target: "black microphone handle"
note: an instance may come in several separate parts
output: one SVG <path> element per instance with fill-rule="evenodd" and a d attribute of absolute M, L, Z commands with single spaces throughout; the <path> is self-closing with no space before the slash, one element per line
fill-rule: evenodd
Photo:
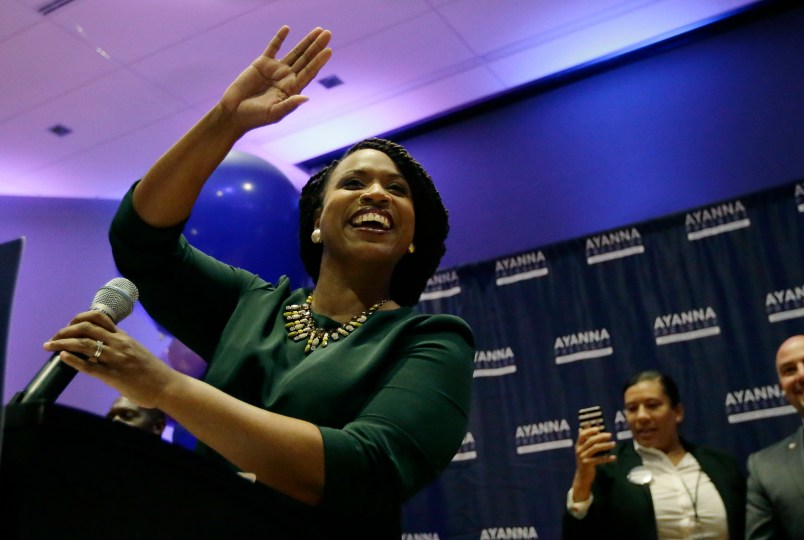
<path fill-rule="evenodd" d="M 55 352 L 31 381 L 24 389 L 13 396 L 9 404 L 19 404 L 37 401 L 51 403 L 55 402 L 77 373 L 77 370 L 63 362 L 59 356 L 59 352 Z M 85 359 L 86 356 L 76 353 L 72 353 Z"/>

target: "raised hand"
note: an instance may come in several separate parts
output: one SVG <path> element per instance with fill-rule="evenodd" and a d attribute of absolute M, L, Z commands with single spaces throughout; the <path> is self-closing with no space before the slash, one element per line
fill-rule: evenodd
<path fill-rule="evenodd" d="M 599 426 L 581 429 L 575 446 L 576 462 L 576 469 L 573 481 L 573 495 L 576 502 L 588 499 L 592 484 L 596 475 L 596 465 L 615 461 L 616 457 L 605 452 L 611 450 L 615 445 L 610 432 L 602 431 Z"/>
<path fill-rule="evenodd" d="M 308 99 L 299 93 L 309 84 L 333 54 L 327 46 L 332 34 L 320 28 L 314 29 L 280 60 L 275 58 L 290 30 L 284 25 L 275 35 L 264 52 L 245 69 L 226 90 L 218 103 L 153 164 L 135 189 L 133 200 L 135 210 L 146 223 L 156 227 L 170 227 L 187 219 L 204 184 L 241 137 L 251 129 L 278 122 Z"/>
<path fill-rule="evenodd" d="M 222 107 L 244 131 L 278 122 L 298 107 L 308 99 L 300 93 L 313 79 L 330 58 L 332 51 L 327 46 L 331 37 L 330 32 L 319 28 L 314 29 L 280 60 L 275 58 L 290 30 L 288 26 L 283 26 L 275 35 L 264 52 L 243 71 L 224 93 L 220 103 Z"/>

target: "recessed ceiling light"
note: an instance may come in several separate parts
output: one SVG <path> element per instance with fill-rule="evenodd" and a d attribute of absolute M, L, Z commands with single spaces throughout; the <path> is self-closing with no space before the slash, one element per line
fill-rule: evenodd
<path fill-rule="evenodd" d="M 332 76 L 325 77 L 319 80 L 318 82 L 327 89 L 331 89 L 344 83 L 337 75 L 330 75 Z"/>
<path fill-rule="evenodd" d="M 65 126 L 60 124 L 56 124 L 49 128 L 49 132 L 50 131 L 58 136 L 62 137 L 68 135 L 73 131 L 71 129 Z"/>

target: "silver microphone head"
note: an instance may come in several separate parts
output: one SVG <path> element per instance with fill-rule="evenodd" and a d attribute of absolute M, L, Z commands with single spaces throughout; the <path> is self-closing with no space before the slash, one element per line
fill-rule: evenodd
<path fill-rule="evenodd" d="M 134 305 L 139 295 L 137 287 L 130 280 L 123 278 L 115 278 L 99 289 L 96 294 L 89 309 L 101 311 L 110 317 L 113 322 L 117 323 L 132 313 Z"/>

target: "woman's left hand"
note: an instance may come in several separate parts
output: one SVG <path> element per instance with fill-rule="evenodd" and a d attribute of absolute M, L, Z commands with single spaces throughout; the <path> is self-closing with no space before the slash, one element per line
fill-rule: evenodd
<path fill-rule="evenodd" d="M 65 328 L 58 331 L 44 346 L 45 350 L 59 352 L 61 360 L 78 371 L 97 378 L 108 385 L 113 387 L 138 405 L 144 407 L 159 407 L 160 397 L 171 382 L 181 375 L 152 354 L 141 344 L 115 325 L 110 318 L 100 311 L 86 311 L 75 316 Z"/>
<path fill-rule="evenodd" d="M 331 57 L 332 52 L 328 45 L 331 36 L 330 32 L 321 28 L 315 28 L 281 59 L 275 58 L 289 33 L 289 27 L 283 26 L 275 35 L 264 52 L 249 65 L 224 92 L 220 102 L 223 109 L 228 112 L 234 122 L 244 131 L 279 122 L 308 99 L 300 93 L 314 78 Z"/>

